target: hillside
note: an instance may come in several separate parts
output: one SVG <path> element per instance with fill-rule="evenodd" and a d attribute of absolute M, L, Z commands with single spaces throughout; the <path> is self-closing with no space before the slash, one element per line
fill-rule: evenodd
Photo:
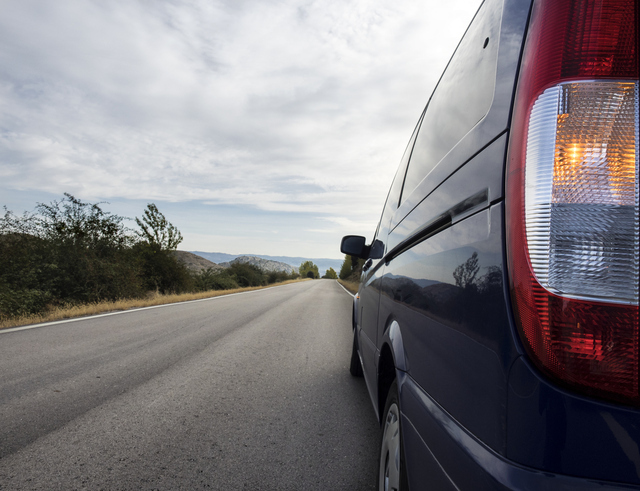
<path fill-rule="evenodd" d="M 224 269 L 224 267 L 213 262 L 200 256 L 187 251 L 173 251 L 174 256 L 183 264 L 190 270 L 198 273 L 209 268 L 216 270 Z"/>
<path fill-rule="evenodd" d="M 297 268 L 285 263 L 261 258 L 254 256 L 240 256 L 229 262 L 220 263 L 219 266 L 228 267 L 234 263 L 247 263 L 258 267 L 266 272 L 279 271 L 283 271 L 289 274 L 297 271 Z"/>
<path fill-rule="evenodd" d="M 299 257 L 279 256 L 273 256 L 254 254 L 235 255 L 231 254 L 211 252 L 191 251 L 192 253 L 219 264 L 227 262 L 229 263 L 235 259 L 242 256 L 246 256 L 258 258 L 284 263 L 297 269 L 303 262 L 309 260 L 318 266 L 319 272 L 322 277 L 330 267 L 339 272 L 344 259 L 320 258 Z"/>

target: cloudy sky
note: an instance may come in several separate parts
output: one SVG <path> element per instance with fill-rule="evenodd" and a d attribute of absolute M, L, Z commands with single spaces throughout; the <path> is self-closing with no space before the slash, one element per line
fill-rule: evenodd
<path fill-rule="evenodd" d="M 440 75 L 481 0 L 0 0 L 0 204 L 17 213 L 33 210 L 37 202 L 60 200 L 65 192 L 92 203 L 106 201 L 103 209 L 128 217 L 141 216 L 146 204 L 152 201 L 184 235 L 181 250 L 340 258 L 339 239 L 348 233 L 372 236 L 388 189 L 411 132 Z"/>

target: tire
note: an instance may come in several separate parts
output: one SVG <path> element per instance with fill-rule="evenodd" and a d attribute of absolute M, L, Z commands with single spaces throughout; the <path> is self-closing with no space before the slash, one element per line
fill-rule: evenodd
<path fill-rule="evenodd" d="M 351 358 L 350 365 L 349 369 L 352 376 L 357 377 L 363 377 L 363 371 L 358 352 L 356 333 L 356 329 L 354 329 L 353 341 Z"/>
<path fill-rule="evenodd" d="M 402 438 L 399 402 L 397 384 L 395 379 L 389 390 L 382 423 L 381 434 L 380 454 L 378 476 L 378 491 L 408 491 L 408 480 L 406 474 L 406 469 L 402 444 Z"/>

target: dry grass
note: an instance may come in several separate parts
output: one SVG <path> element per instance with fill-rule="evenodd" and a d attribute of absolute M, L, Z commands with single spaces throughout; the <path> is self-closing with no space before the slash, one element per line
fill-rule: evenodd
<path fill-rule="evenodd" d="M 60 307 L 39 315 L 26 316 L 0 320 L 0 329 L 53 321 L 89 316 L 102 313 L 127 310 L 144 307 L 182 302 L 256 290 L 308 280 L 306 279 L 291 280 L 260 287 L 251 287 L 226 290 L 213 290 L 205 292 L 163 295 L 156 292 L 149 295 L 145 298 L 135 299 L 127 299 L 111 302 L 104 302 Z"/>
<path fill-rule="evenodd" d="M 338 279 L 340 280 L 337 281 L 353 294 L 356 294 L 358 290 L 359 284 L 358 282 L 343 280 Z"/>

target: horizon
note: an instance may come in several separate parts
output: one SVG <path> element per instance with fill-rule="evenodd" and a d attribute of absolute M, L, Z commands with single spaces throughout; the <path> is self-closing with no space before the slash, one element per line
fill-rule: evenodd
<path fill-rule="evenodd" d="M 209 261 L 215 264 L 220 264 L 229 263 L 240 257 L 246 257 L 269 260 L 275 262 L 288 265 L 298 269 L 303 262 L 307 261 L 311 261 L 318 267 L 321 277 L 331 266 L 337 274 L 339 273 L 345 258 L 340 259 L 328 258 L 315 258 L 300 256 L 277 256 L 250 254 L 235 255 L 231 254 L 214 252 L 194 251 L 180 251 L 191 253 Z M 217 256 L 230 256 L 226 260 L 218 262 L 208 258 Z M 286 262 L 287 259 L 292 260 L 291 262 Z M 208 254 L 209 257 L 203 256 Z"/>
<path fill-rule="evenodd" d="M 270 258 L 280 258 L 284 257 L 292 259 L 311 260 L 316 259 L 343 261 L 345 254 L 342 258 L 326 257 L 311 257 L 296 255 L 297 256 L 281 255 L 251 254 L 249 253 L 238 254 L 228 253 L 216 251 L 204 251 L 184 250 L 179 248 L 176 250 L 182 250 L 185 252 L 190 252 L 195 254 L 200 253 L 225 255 L 237 257 L 247 257 Z"/>

